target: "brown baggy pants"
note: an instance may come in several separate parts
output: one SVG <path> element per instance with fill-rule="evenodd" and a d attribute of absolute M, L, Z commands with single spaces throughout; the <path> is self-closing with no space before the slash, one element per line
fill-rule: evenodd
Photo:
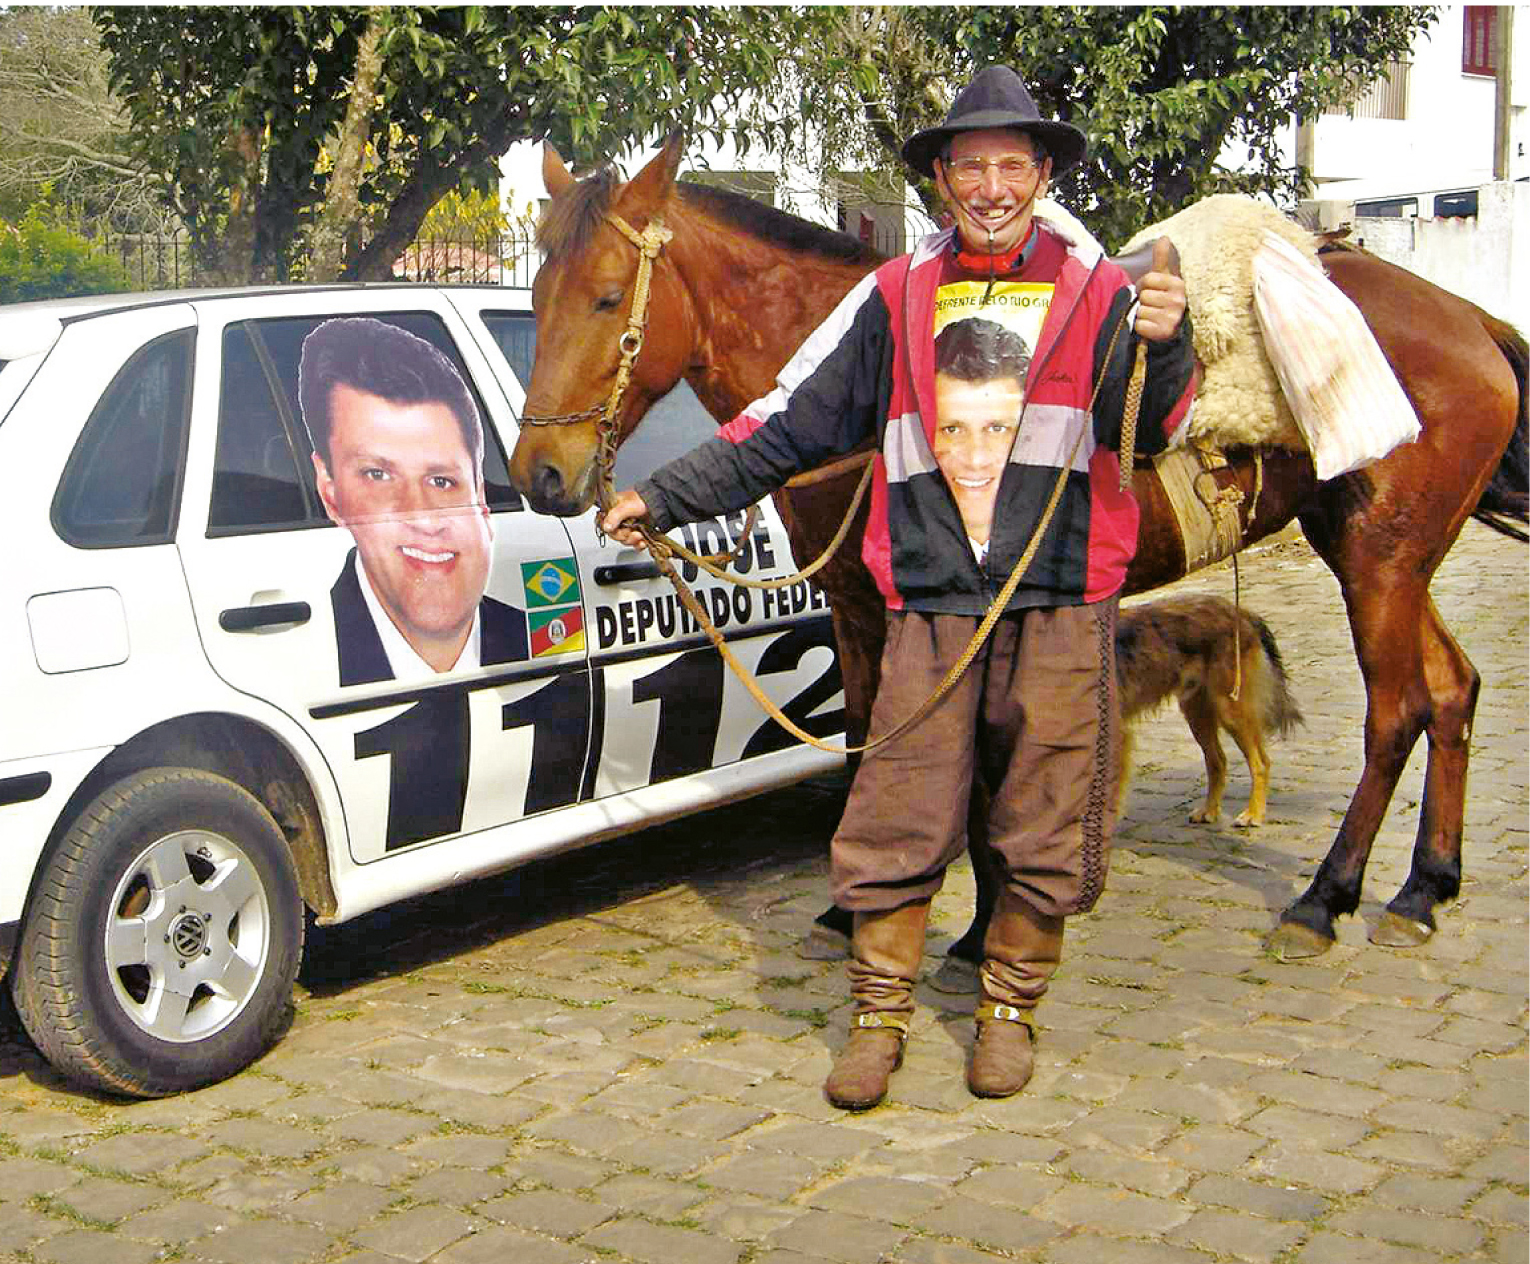
<path fill-rule="evenodd" d="M 965 850 L 968 806 L 974 775 L 983 777 L 991 794 L 988 842 L 997 854 L 1009 888 L 1042 915 L 1064 916 L 1092 908 L 1104 888 L 1121 765 L 1121 727 L 1115 673 L 1116 600 L 1023 612 L 1002 617 L 969 669 L 933 712 L 910 731 L 863 757 L 830 853 L 833 902 L 852 911 L 882 910 L 932 896 L 942 885 L 945 868 Z M 870 722 L 873 737 L 903 721 L 930 695 L 965 648 L 980 621 L 977 617 L 889 612 L 880 683 Z"/>

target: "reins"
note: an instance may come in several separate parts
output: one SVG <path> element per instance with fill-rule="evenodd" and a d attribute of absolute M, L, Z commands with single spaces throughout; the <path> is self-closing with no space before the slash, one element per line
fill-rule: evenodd
<path fill-rule="evenodd" d="M 798 725 L 764 692 L 754 675 L 739 661 L 701 603 L 679 575 L 670 559 L 677 554 L 697 564 L 715 577 L 745 587 L 773 589 L 787 587 L 812 576 L 827 563 L 845 539 L 873 476 L 875 452 L 855 454 L 788 480 L 787 487 L 808 485 L 834 477 L 864 462 L 865 468 L 843 522 L 824 552 L 800 572 L 779 579 L 757 580 L 726 573 L 724 568 L 733 555 L 699 556 L 641 522 L 633 524 L 645 540 L 652 560 L 722 658 L 765 712 L 792 736 L 825 752 L 848 755 L 867 752 L 896 738 L 919 723 L 946 696 L 977 656 L 1030 566 L 1054 514 L 1084 438 L 1105 377 L 1103 368 L 1072 448 L 1059 473 L 1038 524 L 1017 563 L 967 645 L 930 697 L 891 730 L 858 746 L 829 744 Z M 640 252 L 628 326 L 619 341 L 621 357 L 613 387 L 605 403 L 577 413 L 522 417 L 523 424 L 542 426 L 596 421 L 597 524 L 614 499 L 612 477 L 615 449 L 616 416 L 644 340 L 653 263 L 672 234 L 657 218 L 640 234 L 613 212 L 606 217 Z M 1124 402 L 1120 451 L 1120 484 L 1123 491 L 1131 484 L 1137 418 L 1145 375 L 1145 345 L 1139 344 Z M 1120 335 L 1135 308 L 1128 308 L 1115 327 L 1103 362 L 1107 368 Z M 752 518 L 741 535 L 740 547 L 752 530 Z"/>

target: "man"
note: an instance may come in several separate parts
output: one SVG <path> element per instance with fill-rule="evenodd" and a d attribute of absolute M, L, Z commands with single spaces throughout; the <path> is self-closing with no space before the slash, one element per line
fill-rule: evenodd
<path fill-rule="evenodd" d="M 854 914 L 849 972 L 854 1008 L 851 1034 L 824 1086 L 833 1105 L 858 1110 L 880 1102 L 902 1057 L 931 899 L 964 845 L 971 778 L 981 775 L 991 796 L 988 839 L 1004 878 L 985 942 L 976 1037 L 966 1076 L 971 1092 L 1002 1097 L 1021 1090 L 1032 1075 L 1034 1010 L 1060 960 L 1065 916 L 1090 909 L 1103 889 L 1121 751 L 1113 656 L 1117 599 L 1136 545 L 1138 506 L 1119 486 L 1118 448 L 1126 382 L 1138 338 L 1148 341 L 1148 370 L 1136 441 L 1141 451 L 1161 450 L 1190 407 L 1195 373 L 1181 280 L 1158 268 L 1141 279 L 1136 316 L 1126 274 L 1032 214 L 1049 180 L 1084 157 L 1085 136 L 1070 124 L 1043 120 L 1017 74 L 999 65 L 983 70 L 957 98 L 943 124 L 914 135 L 902 150 L 912 168 L 932 178 L 956 222 L 858 284 L 781 372 L 775 392 L 748 408 L 714 439 L 617 498 L 603 525 L 626 544 L 641 538 L 621 524 L 648 515 L 659 529 L 741 506 L 872 435 L 879 441 L 863 557 L 888 603 L 887 638 L 870 733 L 888 732 L 927 698 L 960 655 L 1029 543 L 1060 476 L 1064 493 L 1004 616 L 953 692 L 912 732 L 864 755 L 831 848 L 832 896 Z M 964 466 L 942 436 L 940 407 L 957 408 L 950 381 L 941 400 L 934 335 L 963 316 L 980 314 L 1010 328 L 1033 327 L 1019 422 L 1003 465 Z"/>
<path fill-rule="evenodd" d="M 361 317 L 326 320 L 305 337 L 299 368 L 299 401 L 312 443 L 317 490 L 330 520 L 349 529 L 356 543 L 332 589 L 341 685 L 413 679 L 527 657 L 527 625 L 522 611 L 483 595 L 491 561 L 492 533 L 482 476 L 483 431 L 475 399 L 451 361 L 430 343 L 387 322 Z"/>

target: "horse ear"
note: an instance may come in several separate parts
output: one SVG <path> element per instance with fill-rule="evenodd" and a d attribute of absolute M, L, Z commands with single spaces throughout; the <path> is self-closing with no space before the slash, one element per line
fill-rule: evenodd
<path fill-rule="evenodd" d="M 549 143 L 544 143 L 544 153 L 542 165 L 542 175 L 544 185 L 550 197 L 557 197 L 576 183 L 575 178 L 567 167 L 558 151 Z"/>
<path fill-rule="evenodd" d="M 656 214 L 666 202 L 673 187 L 685 146 L 685 133 L 678 129 L 671 132 L 661 150 L 623 189 L 620 200 L 623 209 L 629 213 Z"/>

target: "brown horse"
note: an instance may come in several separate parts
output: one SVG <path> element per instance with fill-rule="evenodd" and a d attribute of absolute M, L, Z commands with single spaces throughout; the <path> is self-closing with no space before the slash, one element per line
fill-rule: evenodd
<path fill-rule="evenodd" d="M 1320 484 L 1305 453 L 1265 451 L 1260 491 L 1254 454 L 1233 451 L 1228 474 L 1246 493 L 1245 543 L 1276 532 L 1294 518 L 1341 585 L 1367 693 L 1364 770 L 1332 847 L 1307 891 L 1283 912 L 1271 945 L 1285 957 L 1313 956 L 1333 943 L 1335 917 L 1358 909 L 1365 864 L 1394 789 L 1420 733 L 1429 741 L 1424 796 L 1410 874 L 1370 936 L 1375 943 L 1412 947 L 1433 934 L 1435 906 L 1459 892 L 1466 771 L 1479 676 L 1445 626 L 1428 592 L 1432 574 L 1471 515 L 1524 540 L 1505 519 L 1527 520 L 1527 345 L 1515 330 L 1466 302 L 1365 252 L 1339 248 L 1323 255 L 1330 277 L 1360 308 L 1419 415 L 1422 437 L 1369 467 Z M 638 229 L 659 220 L 673 235 L 654 264 L 647 336 L 616 415 L 618 441 L 630 434 L 650 405 L 684 377 L 720 424 L 772 389 L 776 372 L 847 291 L 881 259 L 852 240 L 735 195 L 675 181 L 682 145 L 677 135 L 634 179 L 624 183 L 609 169 L 577 182 L 554 151 L 546 151 L 543 176 L 553 198 L 539 232 L 547 258 L 533 283 L 539 342 L 525 407 L 529 417 L 567 417 L 604 401 L 612 388 L 639 254 L 610 221 L 613 214 Z M 818 578 L 832 604 L 852 742 L 863 737 L 879 670 L 885 608 L 850 541 Z M 510 465 L 511 479 L 538 511 L 571 516 L 589 511 L 596 493 L 596 425 L 582 423 L 524 426 Z M 1133 487 L 1142 510 L 1139 547 L 1125 590 L 1138 593 L 1182 577 L 1185 561 L 1167 498 L 1152 471 L 1138 469 Z M 859 471 L 775 496 L 800 563 L 817 557 L 841 521 Z"/>

